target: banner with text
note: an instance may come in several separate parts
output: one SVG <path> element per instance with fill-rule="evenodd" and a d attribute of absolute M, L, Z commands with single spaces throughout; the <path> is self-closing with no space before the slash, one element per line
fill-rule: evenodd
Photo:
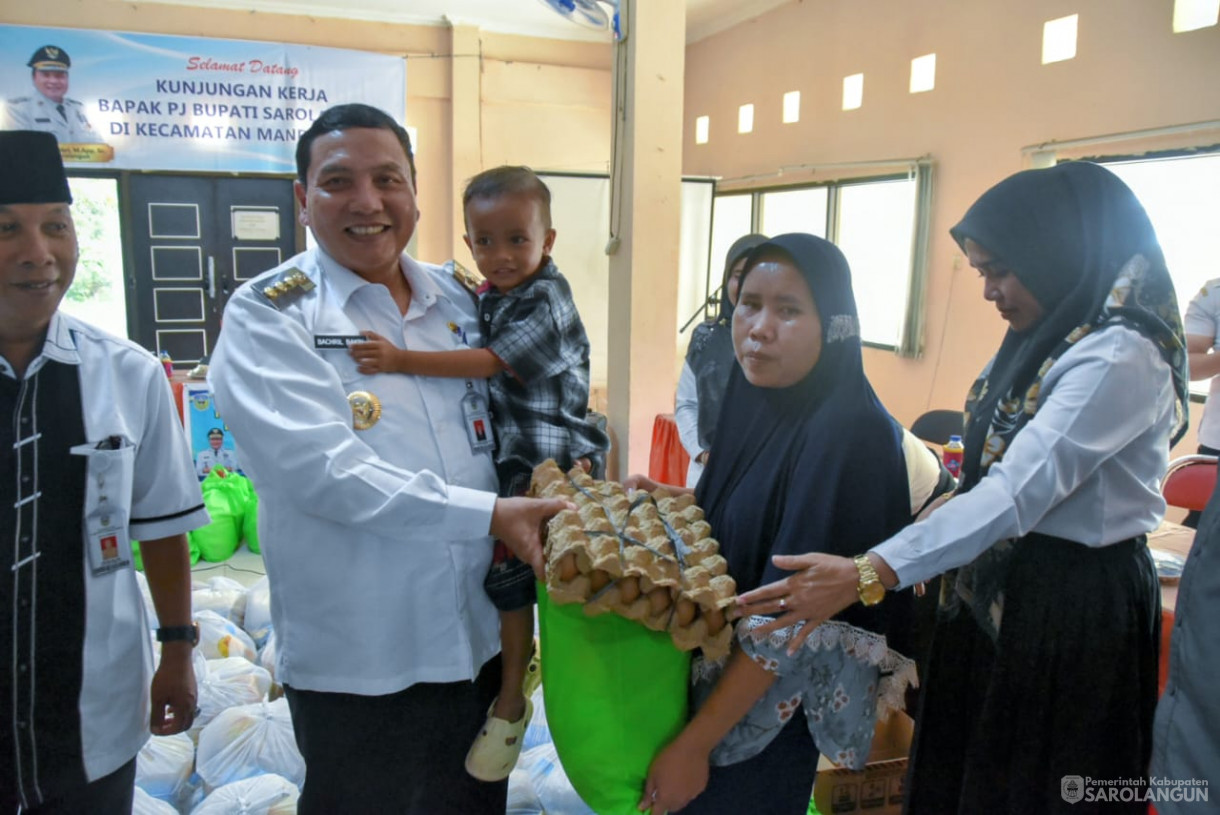
<path fill-rule="evenodd" d="M 0 127 L 54 132 L 69 165 L 148 170 L 243 171 L 277 173 L 294 172 L 295 142 L 323 110 L 338 103 L 361 102 L 381 108 L 402 124 L 405 113 L 406 71 L 404 58 L 357 51 L 277 43 L 69 29 L 0 25 Z"/>

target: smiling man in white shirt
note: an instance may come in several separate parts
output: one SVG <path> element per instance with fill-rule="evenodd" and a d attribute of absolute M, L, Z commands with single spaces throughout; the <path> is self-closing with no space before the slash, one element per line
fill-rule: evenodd
<path fill-rule="evenodd" d="M 384 112 L 364 105 L 342 105 L 325 111 L 298 143 L 296 188 L 303 223 L 312 230 L 320 246 L 247 283 L 230 299 L 209 376 L 220 413 L 232 432 L 244 467 L 260 495 L 260 539 L 273 594 L 273 619 L 278 645 L 277 676 L 285 685 L 307 774 L 299 810 L 304 814 L 346 811 L 504 813 L 506 783 L 479 783 L 464 772 L 465 749 L 479 730 L 499 684 L 497 616 L 481 584 L 492 558 L 491 534 L 503 540 L 524 560 L 541 569 L 540 527 L 565 502 L 496 498 L 496 472 L 488 447 L 472 430 L 471 394 L 487 400 L 484 382 L 359 372 L 346 346 L 371 330 L 407 349 L 447 350 L 480 343 L 475 299 L 451 273 L 403 254 L 418 219 L 413 158 L 407 133 Z"/>
<path fill-rule="evenodd" d="M 0 587 L 0 812 L 82 812 L 124 815 L 131 813 L 137 754 L 150 735 L 186 731 L 196 714 L 196 685 L 190 658 L 199 630 L 191 625 L 189 555 L 185 533 L 209 521 L 163 368 L 149 352 L 57 310 L 74 277 L 79 251 L 70 210 L 71 196 L 55 136 L 45 132 L 5 131 L 0 132 L 0 557 L 5 575 Z M 161 656 L 154 675 L 148 624 L 133 565 L 131 539 L 139 538 L 150 592 L 160 621 Z"/>

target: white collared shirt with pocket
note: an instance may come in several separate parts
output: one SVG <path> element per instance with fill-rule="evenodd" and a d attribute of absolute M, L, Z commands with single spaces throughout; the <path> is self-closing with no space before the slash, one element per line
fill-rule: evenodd
<path fill-rule="evenodd" d="M 234 438 L 238 459 L 259 494 L 259 537 L 274 600 L 272 612 L 277 641 L 277 680 L 302 690 L 385 696 L 417 683 L 471 680 L 499 650 L 497 615 L 482 586 L 493 556 L 489 528 L 498 485 L 490 452 L 472 452 L 460 406 L 467 380 L 386 373 L 361 375 L 343 340 L 371 329 L 403 349 L 441 351 L 480 344 L 475 299 L 448 273 L 404 255 L 400 264 L 413 293 L 407 313 L 402 315 L 386 287 L 369 283 L 316 248 L 299 255 L 241 287 L 230 299 L 208 376 L 217 408 Z M 272 301 L 262 294 L 269 280 L 295 267 L 317 286 L 309 291 L 294 289 Z M 380 405 L 380 414 L 367 429 L 355 429 L 349 394 L 370 393 Z M 470 383 L 486 399 L 485 382 Z"/>
<path fill-rule="evenodd" d="M 78 367 L 86 443 L 71 452 L 88 457 L 83 527 L 86 610 L 82 684 L 79 703 L 83 757 L 87 777 L 92 781 L 115 771 L 133 758 L 149 737 L 150 696 L 153 656 L 144 604 L 132 564 L 130 539 L 147 541 L 184 533 L 208 523 L 193 465 L 163 367 L 147 350 L 60 312 L 53 316 L 41 354 L 26 368 L 25 380 L 33 379 L 48 360 Z M 126 530 L 114 554 L 121 566 L 104 572 L 91 567 L 88 555 L 90 526 L 99 520 Z M 30 488 L 39 512 L 55 512 L 55 496 L 42 493 L 35 482 Z M 12 367 L 0 357 L 0 376 L 16 377 Z M 37 684 L 33 693 L 64 692 L 50 684 Z M 34 428 L 34 436 L 55 433 L 55 428 Z M 55 603 L 53 596 L 40 602 Z M 37 437 L 27 443 L 36 447 Z"/>

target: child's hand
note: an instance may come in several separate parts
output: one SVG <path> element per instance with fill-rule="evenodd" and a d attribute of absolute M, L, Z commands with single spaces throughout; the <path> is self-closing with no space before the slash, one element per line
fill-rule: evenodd
<path fill-rule="evenodd" d="M 587 474 L 591 473 L 592 467 L 592 463 L 590 459 L 586 457 L 582 457 L 575 460 L 575 464 L 578 466 Z"/>
<path fill-rule="evenodd" d="M 367 338 L 368 342 L 353 344 L 349 346 L 349 352 L 358 365 L 358 371 L 363 374 L 370 374 L 388 372 L 395 372 L 394 356 L 398 349 L 386 339 L 373 331 L 362 331 L 362 335 Z"/>

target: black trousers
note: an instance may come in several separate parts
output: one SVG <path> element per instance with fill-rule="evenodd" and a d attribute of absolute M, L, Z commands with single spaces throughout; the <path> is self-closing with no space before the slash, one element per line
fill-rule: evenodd
<path fill-rule="evenodd" d="M 915 731 L 904 812 L 910 815 L 1030 815 L 1114 815 L 1144 815 L 1148 804 L 1069 799 L 1066 786 L 1072 777 L 1131 782 L 1145 777 L 1151 752 L 1153 715 L 1156 703 L 1160 623 L 1160 595 L 1155 570 L 1143 536 L 1099 549 L 1034 533 L 1016 542 L 1006 581 L 1003 619 L 997 643 L 984 633 L 967 609 L 938 622 Z"/>
<path fill-rule="evenodd" d="M 750 812 L 759 815 L 805 815 L 809 808 L 819 755 L 809 731 L 803 709 L 799 709 L 770 744 L 759 754 L 736 764 L 711 767 L 707 788 L 681 811 L 681 815 L 745 815 Z"/>
<path fill-rule="evenodd" d="M 21 811 L 35 815 L 78 815 L 85 812 L 94 815 L 130 815 L 133 805 L 137 759 L 133 758 L 117 770 L 84 786 L 69 790 L 49 793 L 44 804 L 38 807 Z"/>
<path fill-rule="evenodd" d="M 332 815 L 336 813 L 392 813 L 404 815 L 504 815 L 508 782 L 481 783 L 464 772 L 465 755 L 485 720 L 489 706 L 499 689 L 501 668 L 499 655 L 485 664 L 474 682 L 421 683 L 390 695 L 374 696 L 306 691 L 285 686 L 297 743 L 306 763 L 306 780 L 297 810 L 303 815 Z"/>

